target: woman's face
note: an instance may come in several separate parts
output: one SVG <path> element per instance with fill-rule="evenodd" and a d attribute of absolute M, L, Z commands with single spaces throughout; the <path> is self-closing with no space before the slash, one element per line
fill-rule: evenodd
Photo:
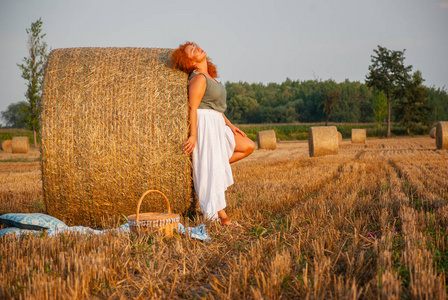
<path fill-rule="evenodd" d="M 201 49 L 198 45 L 194 44 L 190 44 L 192 45 L 188 45 L 185 49 L 185 52 L 187 56 L 193 63 L 200 62 L 206 59 L 206 57 L 207 53 Z"/>

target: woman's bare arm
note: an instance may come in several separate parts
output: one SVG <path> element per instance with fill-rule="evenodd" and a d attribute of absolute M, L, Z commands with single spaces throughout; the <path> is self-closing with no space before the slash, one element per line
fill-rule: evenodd
<path fill-rule="evenodd" d="M 204 76 L 196 75 L 190 80 L 188 88 L 189 109 L 190 131 L 189 137 L 183 145 L 184 146 L 183 150 L 187 153 L 191 153 L 195 147 L 197 135 L 197 110 L 204 94 L 206 89 L 206 79 Z"/>
<path fill-rule="evenodd" d="M 222 115 L 224 119 L 227 126 L 230 127 L 230 128 L 235 135 L 238 133 L 244 137 L 248 136 L 241 130 L 235 126 L 228 120 L 224 114 L 224 112 Z"/>

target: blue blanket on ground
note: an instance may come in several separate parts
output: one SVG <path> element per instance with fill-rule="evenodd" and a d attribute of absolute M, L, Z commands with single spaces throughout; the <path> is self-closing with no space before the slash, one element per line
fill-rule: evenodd
<path fill-rule="evenodd" d="M 116 229 L 99 230 L 95 230 L 91 228 L 82 226 L 74 226 L 70 227 L 61 221 L 51 216 L 39 213 L 32 214 L 16 213 L 11 213 L 0 216 L 0 221 L 10 227 L 0 230 L 0 237 L 11 234 L 14 234 L 18 236 L 31 233 L 39 236 L 43 230 L 48 230 L 47 232 L 48 236 L 54 236 L 61 233 L 68 232 L 75 232 L 81 234 L 98 234 L 105 233 L 109 231 L 119 231 L 125 233 L 129 233 L 130 231 L 128 223 L 125 224 Z M 204 224 L 202 224 L 196 227 L 189 227 L 185 228 L 180 222 L 177 229 L 178 233 L 183 234 L 202 241 L 210 241 L 211 239 L 208 234 Z"/>
<path fill-rule="evenodd" d="M 91 233 L 96 234 L 100 234 L 105 233 L 109 231 L 119 231 L 125 233 L 129 233 L 130 231 L 128 223 L 121 225 L 118 229 L 96 230 L 88 227 L 80 226 L 75 226 L 63 228 L 57 228 L 48 230 L 48 236 L 54 236 L 61 233 L 66 232 L 76 232 L 82 234 L 87 234 Z M 202 224 L 196 227 L 185 227 L 180 223 L 178 223 L 178 227 L 177 232 L 186 235 L 188 235 L 193 238 L 204 241 L 210 241 L 211 239 L 208 234 L 204 224 Z"/>

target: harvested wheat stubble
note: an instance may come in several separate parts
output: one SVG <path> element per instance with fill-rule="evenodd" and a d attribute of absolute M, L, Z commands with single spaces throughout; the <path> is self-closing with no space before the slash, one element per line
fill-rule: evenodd
<path fill-rule="evenodd" d="M 11 149 L 12 153 L 28 153 L 29 149 L 29 138 L 27 137 L 13 137 L 11 141 Z"/>
<path fill-rule="evenodd" d="M 436 145 L 437 149 L 448 149 L 448 121 L 440 121 L 437 126 L 436 129 Z"/>
<path fill-rule="evenodd" d="M 352 129 L 351 134 L 351 139 L 352 143 L 361 143 L 365 144 L 366 142 L 366 129 Z"/>
<path fill-rule="evenodd" d="M 1 150 L 6 151 L 12 151 L 12 141 L 10 140 L 4 140 L 3 142 L 2 140 L 1 146 Z"/>
<path fill-rule="evenodd" d="M 335 126 L 320 126 L 316 127 L 310 127 L 309 132 L 309 137 L 308 141 L 309 149 L 309 153 L 310 157 L 338 154 L 339 148 L 337 129 Z"/>
<path fill-rule="evenodd" d="M 264 149 L 275 150 L 277 146 L 276 135 L 274 130 L 264 130 L 266 131 L 261 131 L 257 132 L 257 139 L 258 149 Z"/>
<path fill-rule="evenodd" d="M 169 55 L 172 49 L 146 48 L 73 48 L 55 50 L 50 53 L 44 83 L 41 118 L 42 164 L 43 194 L 48 214 L 59 218 L 69 224 L 90 225 L 99 224 L 101 219 L 121 214 L 128 215 L 135 212 L 138 200 L 145 190 L 154 189 L 162 191 L 170 200 L 173 212 L 185 213 L 192 205 L 191 188 L 191 164 L 189 156 L 182 151 L 182 143 L 188 138 L 187 74 L 169 67 Z M 142 207 L 142 211 L 164 211 L 161 201 L 147 201 Z"/>
<path fill-rule="evenodd" d="M 435 127 L 431 129 L 430 132 L 430 136 L 431 138 L 435 138 L 436 136 L 436 127 Z"/>

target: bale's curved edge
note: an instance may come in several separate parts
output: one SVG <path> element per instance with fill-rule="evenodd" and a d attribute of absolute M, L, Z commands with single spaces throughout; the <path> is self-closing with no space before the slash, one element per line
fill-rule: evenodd
<path fill-rule="evenodd" d="M 3 140 L 0 146 L 1 150 L 4 151 L 12 151 L 12 141 L 10 140 Z"/>
<path fill-rule="evenodd" d="M 172 49 L 148 48 L 71 48 L 53 50 L 49 55 L 44 82 L 41 117 L 42 175 L 44 197 L 48 213 L 70 224 L 87 225 L 100 224 L 102 218 L 135 213 L 136 203 L 145 190 L 154 189 L 162 191 L 170 200 L 174 212 L 185 213 L 192 207 L 191 168 L 190 157 L 182 152 L 182 144 L 188 136 L 187 74 L 172 68 L 167 63 Z M 163 212 L 164 208 L 160 201 L 148 199 L 149 204 L 142 205 L 142 212 L 157 211 Z"/>
<path fill-rule="evenodd" d="M 441 121 L 437 124 L 436 131 L 436 145 L 437 149 L 448 149 L 448 121 Z"/>
<path fill-rule="evenodd" d="M 429 132 L 431 138 L 435 138 L 436 136 L 436 127 L 434 127 L 430 130 L 430 134 Z"/>

